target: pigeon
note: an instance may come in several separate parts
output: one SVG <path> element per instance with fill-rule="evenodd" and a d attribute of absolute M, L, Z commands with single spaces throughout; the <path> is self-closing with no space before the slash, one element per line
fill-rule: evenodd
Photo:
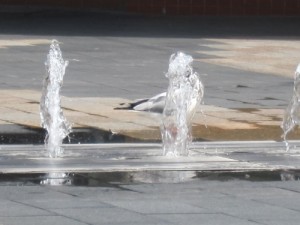
<path fill-rule="evenodd" d="M 165 104 L 166 98 L 166 92 L 165 92 L 158 94 L 150 98 L 139 99 L 135 100 L 127 105 L 123 103 L 119 104 L 121 105 L 125 105 L 126 106 L 114 108 L 117 110 L 128 110 L 143 111 L 148 112 L 157 113 L 161 114 L 163 112 Z"/>

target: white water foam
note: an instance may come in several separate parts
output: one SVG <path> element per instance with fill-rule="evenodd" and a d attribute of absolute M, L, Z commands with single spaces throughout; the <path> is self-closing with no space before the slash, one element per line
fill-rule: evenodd
<path fill-rule="evenodd" d="M 193 59 L 192 57 L 181 52 L 177 52 L 176 54 L 171 55 L 168 72 L 166 76 L 169 80 L 169 85 L 167 93 L 165 106 L 163 112 L 161 130 L 163 145 L 163 155 L 169 156 L 171 157 L 184 156 L 188 155 L 189 144 L 192 140 L 191 129 L 191 122 L 197 107 L 202 101 L 204 92 L 204 88 L 198 74 L 193 71 L 192 65 Z"/>
<path fill-rule="evenodd" d="M 45 145 L 50 157 L 56 157 L 61 156 L 63 152 L 63 148 L 61 146 L 63 139 L 69 135 L 72 130 L 71 125 L 64 116 L 62 111 L 61 106 L 60 90 L 62 86 L 66 68 L 68 64 L 68 61 L 64 61 L 62 57 L 62 53 L 60 49 L 58 41 L 53 40 L 50 46 L 50 50 L 46 60 L 45 64 L 47 75 L 44 81 L 43 89 L 40 104 L 40 112 L 41 122 L 41 126 L 47 130 L 47 134 L 45 140 Z"/>

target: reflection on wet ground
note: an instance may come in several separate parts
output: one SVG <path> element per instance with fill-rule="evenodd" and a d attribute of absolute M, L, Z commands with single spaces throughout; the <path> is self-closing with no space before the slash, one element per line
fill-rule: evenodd
<path fill-rule="evenodd" d="M 0 186 L 9 185 L 30 186 L 35 185 L 66 186 L 106 187 L 109 186 L 116 187 L 120 185 L 140 184 L 179 183 L 183 183 L 197 180 L 208 181 L 219 181 L 226 182 L 236 180 L 241 180 L 253 182 L 274 181 L 296 181 L 300 180 L 300 170 L 274 170 L 272 171 L 132 171 L 110 172 L 71 173 L 59 172 L 46 173 L 18 174 L 0 174 Z"/>

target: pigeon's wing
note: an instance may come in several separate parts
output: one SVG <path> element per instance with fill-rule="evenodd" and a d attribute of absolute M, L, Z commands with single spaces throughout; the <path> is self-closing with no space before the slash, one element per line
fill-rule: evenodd
<path fill-rule="evenodd" d="M 159 94 L 151 98 L 146 101 L 142 102 L 141 103 L 134 106 L 133 109 L 139 111 L 147 111 L 151 112 L 162 113 L 162 112 L 164 108 L 166 96 L 166 92 Z"/>

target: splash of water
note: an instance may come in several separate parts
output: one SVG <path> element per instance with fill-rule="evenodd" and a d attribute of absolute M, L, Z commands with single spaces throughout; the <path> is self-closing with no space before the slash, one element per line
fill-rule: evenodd
<path fill-rule="evenodd" d="M 59 172 L 52 172 L 48 174 L 46 179 L 43 180 L 39 183 L 42 185 L 58 186 L 67 185 L 71 185 L 72 183 L 72 181 L 69 175 L 70 174 Z"/>
<path fill-rule="evenodd" d="M 193 71 L 192 65 L 193 59 L 192 57 L 181 52 L 177 52 L 176 54 L 171 55 L 170 59 L 169 68 L 166 76 L 169 80 L 169 85 L 167 93 L 165 106 L 163 111 L 163 115 L 161 129 L 163 148 L 163 155 L 174 157 L 183 155 L 184 156 L 188 155 L 189 144 L 192 142 L 191 129 L 191 122 L 197 107 L 203 99 L 204 89 L 202 82 L 201 82 L 198 74 Z"/>
<path fill-rule="evenodd" d="M 284 142 L 286 146 L 286 148 L 287 152 L 290 148 L 287 138 L 288 133 L 293 130 L 296 125 L 299 125 L 300 121 L 300 64 L 299 64 L 295 72 L 294 80 L 294 84 L 293 95 L 287 108 L 285 112 L 281 127 L 283 131 L 283 135 Z"/>
<path fill-rule="evenodd" d="M 50 46 L 50 50 L 45 63 L 47 74 L 46 78 L 44 80 L 42 95 L 40 103 L 40 111 L 41 123 L 42 127 L 47 130 L 47 134 L 45 138 L 45 145 L 50 157 L 57 157 L 63 154 L 63 149 L 61 146 L 63 140 L 71 131 L 71 125 L 66 119 L 63 114 L 61 107 L 60 90 L 63 83 L 63 79 L 67 65 L 68 65 L 68 61 L 64 61 L 59 45 L 58 41 L 53 40 Z"/>

